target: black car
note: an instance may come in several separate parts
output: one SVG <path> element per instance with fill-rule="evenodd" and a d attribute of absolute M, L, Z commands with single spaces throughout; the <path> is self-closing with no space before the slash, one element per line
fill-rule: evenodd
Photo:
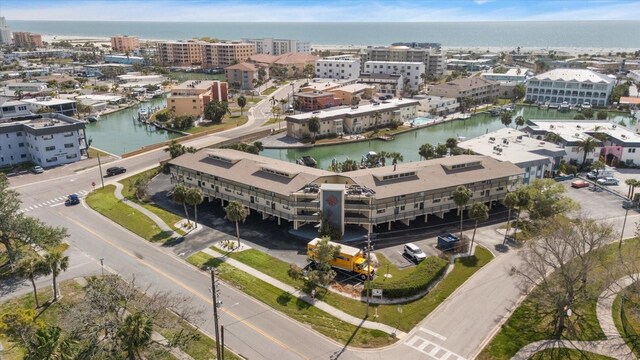
<path fill-rule="evenodd" d="M 66 200 L 65 203 L 67 205 L 75 205 L 80 203 L 80 199 L 78 195 L 76 194 L 70 194 Z"/>
<path fill-rule="evenodd" d="M 126 169 L 123 167 L 111 167 L 106 170 L 107 174 L 107 176 L 112 176 L 124 173 L 126 172 Z"/>

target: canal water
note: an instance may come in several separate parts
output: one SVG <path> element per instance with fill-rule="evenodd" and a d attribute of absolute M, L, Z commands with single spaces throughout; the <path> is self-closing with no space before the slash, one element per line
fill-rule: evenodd
<path fill-rule="evenodd" d="M 504 127 L 499 117 L 494 117 L 488 114 L 479 114 L 465 120 L 456 120 L 433 125 L 395 136 L 395 140 L 391 141 L 373 140 L 368 141 L 310 148 L 288 149 L 265 149 L 261 155 L 290 162 L 294 162 L 303 156 L 308 155 L 316 159 L 319 168 L 326 169 L 330 166 L 332 159 L 339 161 L 350 159 L 360 161 L 363 155 L 370 151 L 398 152 L 402 154 L 405 162 L 421 160 L 417 150 L 422 144 L 429 143 L 435 146 L 441 143 L 445 143 L 448 138 L 465 137 L 467 140 Z M 530 107 L 518 107 L 514 117 L 522 115 L 526 120 L 537 119 L 573 119 L 577 112 L 573 111 L 563 113 L 556 110 L 541 109 Z M 622 116 L 612 116 L 609 120 L 617 122 L 623 120 L 629 126 L 631 118 Z M 512 127 L 516 126 L 512 123 Z"/>
<path fill-rule="evenodd" d="M 162 97 L 138 104 L 139 105 L 102 116 L 99 121 L 85 125 L 87 137 L 92 139 L 92 146 L 105 151 L 118 155 L 135 150 L 142 147 L 162 142 L 171 139 L 179 137 L 181 135 L 162 130 L 158 130 L 151 126 L 144 125 L 133 119 L 137 117 L 139 109 L 143 108 L 166 107 L 166 98 Z"/>

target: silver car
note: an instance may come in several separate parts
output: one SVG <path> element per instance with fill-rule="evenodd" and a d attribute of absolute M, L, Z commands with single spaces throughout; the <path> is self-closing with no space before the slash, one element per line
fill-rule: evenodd
<path fill-rule="evenodd" d="M 604 177 L 606 178 L 601 178 L 597 180 L 597 183 L 600 185 L 617 185 L 619 184 L 619 180 L 612 177 Z"/>

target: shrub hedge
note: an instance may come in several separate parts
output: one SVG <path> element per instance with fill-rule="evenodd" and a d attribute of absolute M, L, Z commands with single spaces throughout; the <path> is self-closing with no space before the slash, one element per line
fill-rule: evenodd
<path fill-rule="evenodd" d="M 385 279 L 382 275 L 372 281 L 372 288 L 377 289 L 382 289 L 385 298 L 400 298 L 413 296 L 425 290 L 436 281 L 445 273 L 448 263 L 447 261 L 434 256 L 430 256 L 416 266 L 415 271 L 405 273 L 403 275 Z"/>

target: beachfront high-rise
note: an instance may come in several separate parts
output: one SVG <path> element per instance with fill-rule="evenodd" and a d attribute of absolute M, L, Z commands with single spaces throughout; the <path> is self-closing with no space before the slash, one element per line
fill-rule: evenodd
<path fill-rule="evenodd" d="M 262 38 L 260 39 L 242 39 L 242 42 L 255 45 L 256 54 L 282 55 L 283 54 L 293 52 L 300 52 L 311 53 L 310 43 L 296 40 L 267 38 Z"/>
<path fill-rule="evenodd" d="M 439 47 L 413 47 L 405 45 L 396 45 L 387 47 L 369 47 L 365 49 L 360 53 L 363 64 L 369 61 L 384 61 L 407 62 L 421 62 L 425 64 L 425 71 L 428 76 L 440 77 L 444 75 L 446 64 L 446 56 Z"/>
<path fill-rule="evenodd" d="M 202 48 L 203 50 L 203 57 L 202 66 L 208 68 L 229 66 L 236 63 L 241 63 L 247 61 L 249 57 L 255 54 L 255 45 L 253 44 L 242 42 L 220 42 L 216 43 L 204 43 Z"/>
<path fill-rule="evenodd" d="M 0 44 L 11 44 L 12 42 L 12 35 L 11 31 L 6 22 L 5 17 L 0 17 Z"/>
<path fill-rule="evenodd" d="M 43 47 L 42 38 L 40 34 L 35 34 L 28 32 L 13 32 L 13 43 L 16 47 L 23 48 L 39 48 Z"/>
<path fill-rule="evenodd" d="M 556 69 L 534 76 L 527 81 L 526 100 L 531 102 L 552 103 L 561 103 L 566 102 L 572 105 L 583 104 L 588 103 L 593 106 L 604 107 L 608 105 L 611 93 L 615 84 L 615 79 L 608 76 L 585 69 Z"/>
<path fill-rule="evenodd" d="M 223 67 L 246 61 L 249 57 L 255 54 L 255 45 L 247 43 L 231 42 L 222 42 L 212 43 L 201 41 L 166 41 L 157 43 L 157 53 L 160 64 L 164 66 L 195 66 L 199 65 L 210 68 L 217 67 Z"/>
<path fill-rule="evenodd" d="M 131 52 L 140 48 L 139 38 L 134 36 L 122 35 L 111 36 L 111 46 L 113 51 L 125 53 L 123 52 Z"/>

